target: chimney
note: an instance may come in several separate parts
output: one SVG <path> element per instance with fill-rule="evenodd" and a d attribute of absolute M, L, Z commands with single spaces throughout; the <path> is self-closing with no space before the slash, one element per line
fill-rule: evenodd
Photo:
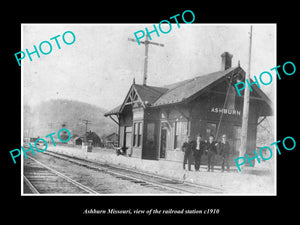
<path fill-rule="evenodd" d="M 221 70 L 226 70 L 230 68 L 231 68 L 231 62 L 233 55 L 229 54 L 228 52 L 225 52 L 221 55 L 222 59 Z"/>

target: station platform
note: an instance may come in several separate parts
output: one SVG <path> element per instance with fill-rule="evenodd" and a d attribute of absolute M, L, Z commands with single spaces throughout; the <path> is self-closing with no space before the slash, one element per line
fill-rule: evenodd
<path fill-rule="evenodd" d="M 183 170 L 182 162 L 162 160 L 148 160 L 130 157 L 121 155 L 117 156 L 114 149 L 97 148 L 93 148 L 92 152 L 88 152 L 78 147 L 72 147 L 67 145 L 63 146 L 58 145 L 54 146 L 49 145 L 47 151 L 51 151 L 88 160 L 98 162 L 120 166 L 130 169 L 133 169 L 141 171 L 171 178 L 183 180 L 185 182 L 194 183 L 219 188 L 224 190 L 225 194 L 230 195 L 276 195 L 276 179 L 274 171 L 271 169 L 270 165 L 266 167 L 266 164 L 271 162 L 264 162 L 264 165 L 260 164 L 255 167 L 244 167 L 240 173 L 236 167 L 231 167 L 230 172 L 221 172 L 221 167 L 217 165 L 214 170 L 214 172 L 207 172 L 207 166 L 205 165 L 200 167 L 200 171 L 194 171 L 194 167 L 192 164 L 192 171 Z"/>

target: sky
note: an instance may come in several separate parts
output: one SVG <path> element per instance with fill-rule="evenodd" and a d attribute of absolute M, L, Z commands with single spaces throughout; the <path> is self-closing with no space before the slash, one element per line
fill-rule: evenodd
<path fill-rule="evenodd" d="M 128 38 L 135 38 L 133 33 L 140 30 L 153 29 L 153 24 L 147 24 L 22 24 L 22 36 L 21 51 L 27 50 L 32 53 L 34 44 L 37 48 L 42 41 L 49 41 L 52 45 L 52 52 L 47 55 L 40 54 L 40 58 L 35 54 L 31 55 L 33 61 L 30 61 L 27 55 L 21 62 L 23 103 L 32 106 L 50 99 L 67 99 L 80 101 L 92 104 L 108 110 L 120 105 L 123 101 L 135 77 L 136 84 L 142 84 L 144 68 L 144 62 L 145 46 L 136 42 L 128 41 Z M 212 72 L 219 71 L 221 67 L 221 54 L 226 51 L 233 55 L 232 66 L 237 66 L 239 60 L 242 68 L 247 72 L 248 66 L 250 24 L 181 24 L 179 29 L 175 23 L 168 34 L 159 33 L 159 38 L 155 33 L 151 34 L 152 42 L 163 43 L 164 47 L 150 45 L 148 55 L 148 75 L 147 84 L 151 86 L 162 86 Z M 264 71 L 270 71 L 275 79 L 275 72 L 269 69 L 276 66 L 276 24 L 253 24 L 251 70 L 250 77 L 257 76 Z M 66 31 L 71 31 L 75 34 L 76 40 L 72 45 L 66 45 L 61 38 Z M 270 85 L 260 87 L 273 99 L 276 78 Z M 61 49 L 57 48 L 55 41 L 50 38 L 60 35 L 58 39 Z M 72 37 L 66 34 L 66 40 L 71 41 Z M 43 44 L 43 49 L 47 52 L 47 46 Z M 163 27 L 164 31 L 169 27 Z"/>

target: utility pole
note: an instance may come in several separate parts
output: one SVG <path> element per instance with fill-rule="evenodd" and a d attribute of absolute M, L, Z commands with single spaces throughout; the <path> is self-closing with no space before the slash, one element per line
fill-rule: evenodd
<path fill-rule="evenodd" d="M 164 44 L 156 43 L 157 42 L 152 42 L 148 40 L 148 34 L 146 34 L 146 39 L 145 41 L 141 41 L 139 42 L 145 45 L 145 57 L 144 66 L 144 70 L 143 85 L 146 86 L 147 84 L 147 78 L 148 62 L 148 50 L 149 44 L 156 45 L 162 47 L 164 47 Z M 128 38 L 129 41 L 137 42 L 136 39 Z"/>
<path fill-rule="evenodd" d="M 54 129 L 52 129 L 56 123 L 54 122 L 50 122 L 49 124 L 48 122 L 48 126 L 50 129 L 49 133 L 50 131 L 52 134 L 53 130 Z"/>
<path fill-rule="evenodd" d="M 83 119 L 82 121 L 85 122 L 86 127 L 85 132 L 85 142 L 87 142 L 87 128 L 88 124 L 91 124 L 91 121 Z"/>
<path fill-rule="evenodd" d="M 27 136 L 25 137 L 30 138 L 31 136 L 31 130 L 33 130 L 33 127 L 28 127 L 27 130 Z"/>
<path fill-rule="evenodd" d="M 51 122 L 49 123 L 48 124 L 48 125 L 52 131 L 52 126 L 56 123 Z"/>
<path fill-rule="evenodd" d="M 250 91 L 248 86 L 246 84 L 246 87 L 244 93 L 243 113 L 242 122 L 241 141 L 241 145 L 239 151 L 239 157 L 244 157 L 245 153 L 246 153 L 247 143 L 247 137 L 248 125 L 249 111 L 250 95 Z M 252 38 L 252 26 L 250 26 L 250 38 L 249 51 L 248 68 L 245 79 L 246 79 L 250 80 L 251 64 L 251 58 Z"/>

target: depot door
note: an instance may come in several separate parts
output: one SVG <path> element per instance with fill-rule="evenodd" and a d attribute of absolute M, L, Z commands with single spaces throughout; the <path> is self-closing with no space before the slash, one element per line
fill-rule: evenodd
<path fill-rule="evenodd" d="M 143 143 L 144 143 L 142 150 L 142 159 L 149 159 L 156 160 L 157 158 L 157 151 L 156 146 L 157 148 L 156 141 L 156 136 L 155 127 L 156 129 L 155 123 L 147 123 L 146 122 L 144 131 L 145 131 L 144 135 L 145 139 L 143 139 Z"/>
<path fill-rule="evenodd" d="M 127 149 L 131 148 L 132 131 L 132 127 L 131 126 L 127 126 L 125 127 L 124 138 L 124 145 Z"/>

